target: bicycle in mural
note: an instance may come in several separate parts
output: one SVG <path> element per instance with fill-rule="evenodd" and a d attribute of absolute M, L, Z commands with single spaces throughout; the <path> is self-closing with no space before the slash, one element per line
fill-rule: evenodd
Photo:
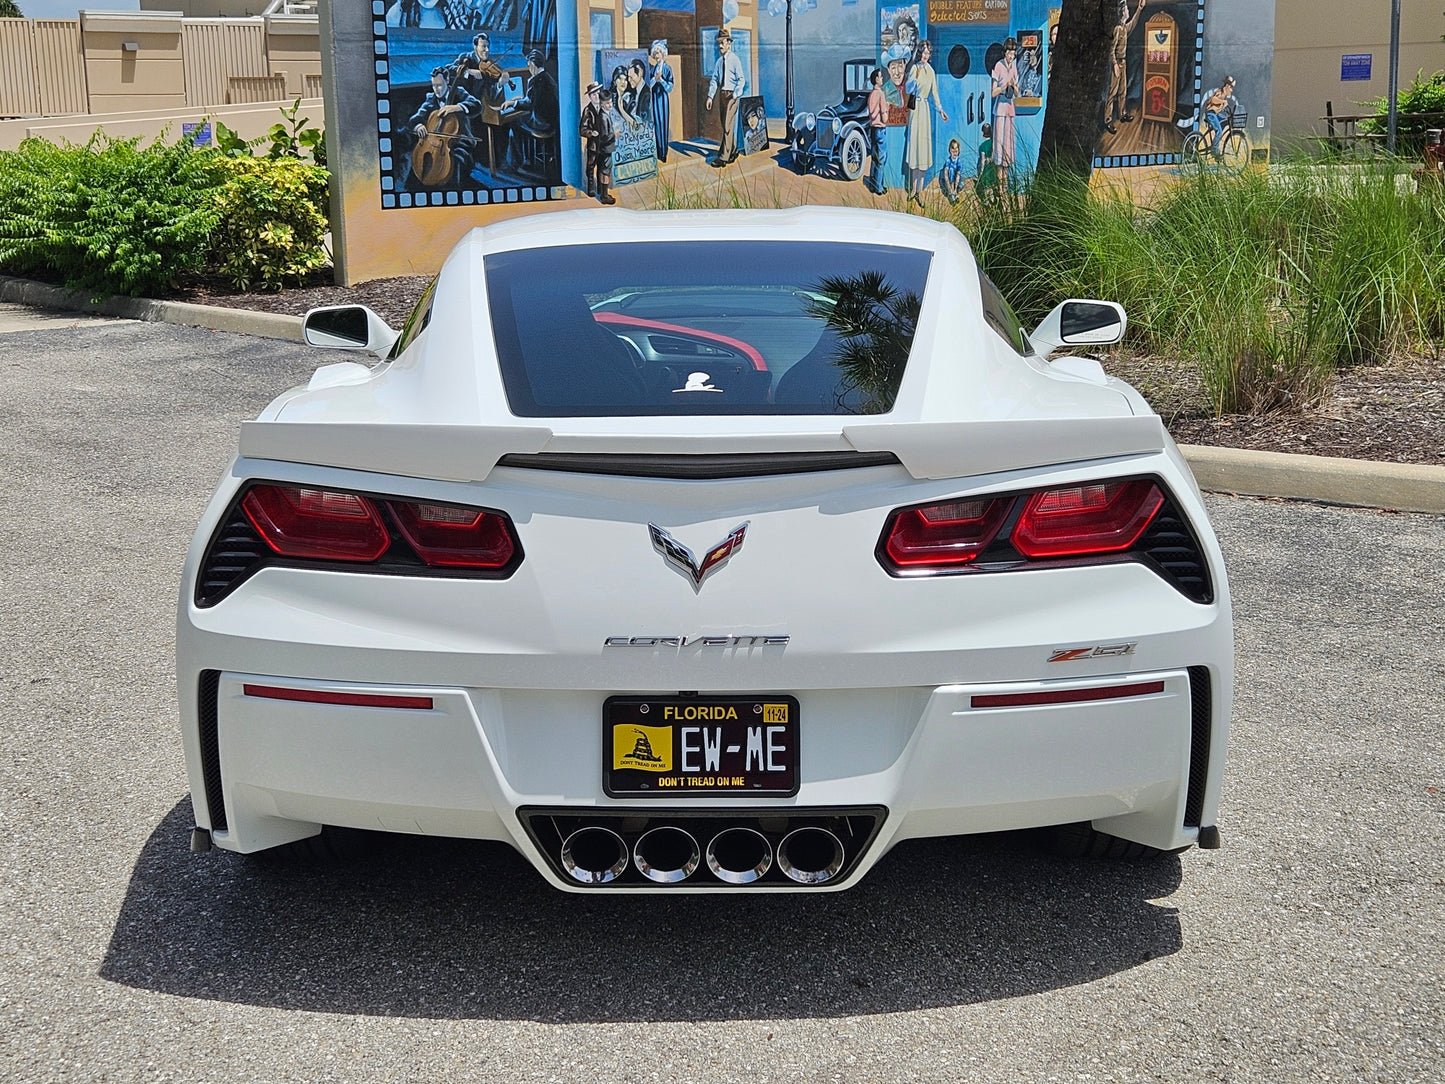
<path fill-rule="evenodd" d="M 1213 149 L 1215 138 L 1213 131 L 1207 128 L 1200 130 L 1200 114 L 1177 121 L 1179 127 L 1190 129 L 1185 137 L 1181 154 L 1181 171 L 1194 176 L 1207 169 L 1212 168 L 1234 174 L 1242 173 L 1252 161 L 1253 149 L 1246 131 L 1249 117 L 1247 112 L 1237 109 L 1238 102 L 1231 98 L 1231 108 L 1223 117 L 1223 126 L 1217 154 Z"/>

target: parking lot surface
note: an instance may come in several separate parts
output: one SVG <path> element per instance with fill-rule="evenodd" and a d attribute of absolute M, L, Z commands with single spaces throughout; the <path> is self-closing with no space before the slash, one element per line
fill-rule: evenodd
<path fill-rule="evenodd" d="M 177 732 L 172 659 L 175 595 L 189 535 L 233 450 L 240 422 L 328 358 L 289 344 L 161 325 L 91 321 L 0 334 L 0 476 L 5 479 L 0 599 L 0 1078 L 9 1081 L 481 1081 L 1440 1080 L 1445 1068 L 1445 694 L 1439 637 L 1445 626 L 1445 519 L 1223 497 L 1209 501 L 1233 577 L 1239 668 L 1234 730 L 1220 826 L 1225 847 L 1138 865 L 1042 857 L 1015 836 L 905 843 L 853 890 L 832 896 L 585 898 L 557 893 L 503 845 L 401 838 L 360 862 L 307 868 L 187 851 L 190 805 Z"/>

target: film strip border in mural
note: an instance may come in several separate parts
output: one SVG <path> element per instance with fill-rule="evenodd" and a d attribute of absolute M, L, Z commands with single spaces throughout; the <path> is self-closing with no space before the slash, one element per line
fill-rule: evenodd
<path fill-rule="evenodd" d="M 433 206 L 477 206 L 530 203 L 564 199 L 573 192 L 562 182 L 555 7 L 533 0 L 371 0 L 381 206 L 385 209 Z M 536 18 L 538 10 L 553 13 L 547 19 Z"/>

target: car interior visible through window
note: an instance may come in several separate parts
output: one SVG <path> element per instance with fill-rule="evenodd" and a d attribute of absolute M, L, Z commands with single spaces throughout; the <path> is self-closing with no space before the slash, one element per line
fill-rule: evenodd
<path fill-rule="evenodd" d="M 512 412 L 520 416 L 756 414 L 870 414 L 890 411 L 906 366 L 931 259 L 927 251 L 878 245 L 813 242 L 690 242 L 564 246 L 497 253 L 485 259 L 488 297 L 504 385 Z"/>

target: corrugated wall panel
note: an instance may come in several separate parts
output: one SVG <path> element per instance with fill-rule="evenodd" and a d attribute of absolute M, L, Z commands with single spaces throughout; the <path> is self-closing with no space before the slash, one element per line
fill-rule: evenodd
<path fill-rule="evenodd" d="M 29 19 L 0 19 L 0 116 L 20 117 L 38 115 L 40 108 L 35 59 L 34 38 Z"/>
<path fill-rule="evenodd" d="M 50 20 L 36 19 L 34 23 L 41 111 L 46 117 L 87 113 L 88 99 L 80 22 L 76 20 Z"/>
<path fill-rule="evenodd" d="M 183 45 L 187 105 L 194 107 L 225 104 L 230 79 L 235 77 L 267 76 L 268 70 L 264 21 L 260 20 L 187 20 L 183 24 Z"/>

